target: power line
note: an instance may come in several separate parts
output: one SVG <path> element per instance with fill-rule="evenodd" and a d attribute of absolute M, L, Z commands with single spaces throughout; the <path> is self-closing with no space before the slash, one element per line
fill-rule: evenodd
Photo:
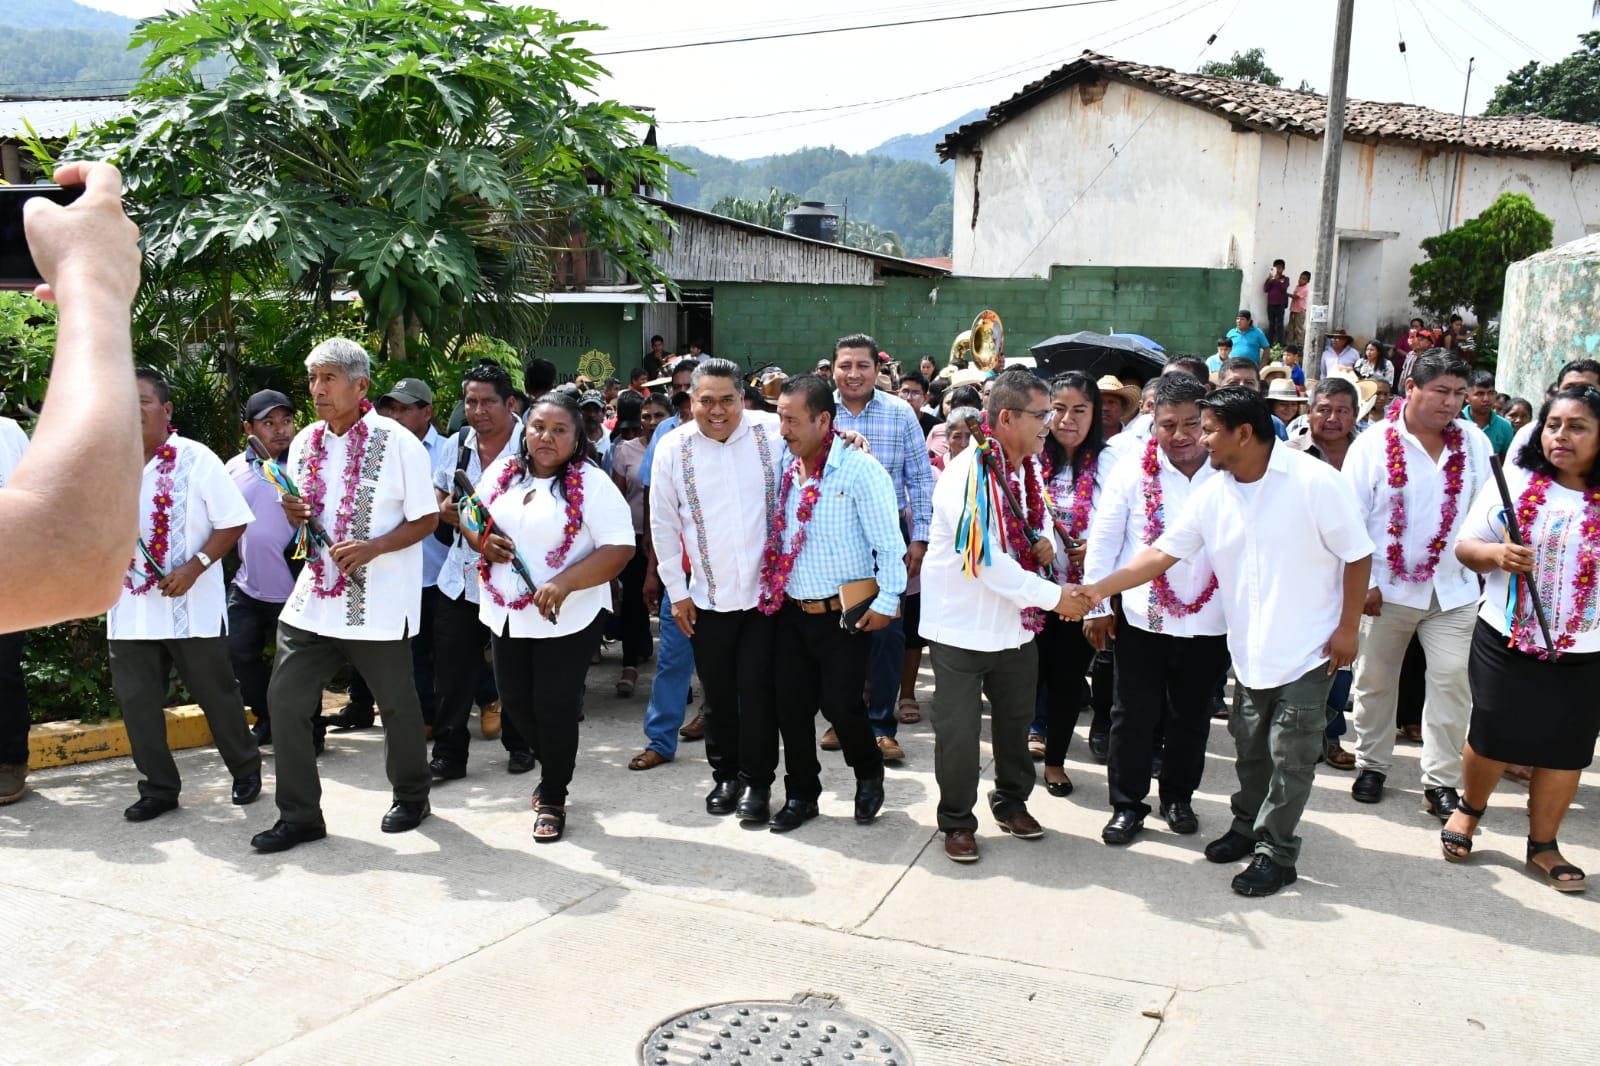
<path fill-rule="evenodd" d="M 635 54 L 822 35 L 966 20 L 1024 13 L 1032 13 L 1109 4 L 1120 0 L 1072 0 L 1066 2 L 1003 10 L 939 16 L 769 34 L 604 51 L 592 53 L 596 57 Z"/>
<path fill-rule="evenodd" d="M 1497 22 L 1469 0 L 1462 0 L 1465 6 L 1491 27 L 1498 33 L 1526 51 L 1530 56 L 1543 60 L 1549 60 L 1544 53 Z"/>

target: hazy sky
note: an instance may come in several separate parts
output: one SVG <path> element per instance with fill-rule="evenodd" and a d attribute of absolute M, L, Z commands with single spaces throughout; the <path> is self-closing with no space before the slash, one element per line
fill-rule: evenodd
<path fill-rule="evenodd" d="M 1085 6 L 853 32 L 612 56 L 602 60 L 614 75 L 604 92 L 632 105 L 654 108 L 663 143 L 696 145 L 739 159 L 819 144 L 863 151 L 896 134 L 946 128 L 963 113 L 998 102 L 1088 48 L 1123 58 L 1186 70 L 1252 47 L 1263 47 L 1269 64 L 1291 88 L 1304 79 L 1321 91 L 1328 85 L 1334 0 L 1102 0 Z M 1449 112 L 1460 110 L 1469 56 L 1476 58 L 1467 105 L 1478 113 L 1508 72 L 1532 60 L 1551 63 L 1578 48 L 1577 34 L 1600 28 L 1589 0 L 1357 0 L 1349 91 L 1354 98 L 1415 103 Z M 1049 0 L 811 0 L 786 12 L 738 0 L 663 3 L 658 0 L 548 0 L 562 14 L 613 28 L 579 38 L 595 52 L 1048 5 Z M 140 17 L 181 5 L 181 0 L 85 0 L 92 6 Z M 1403 58 L 1396 47 L 1402 36 L 1408 49 Z"/>

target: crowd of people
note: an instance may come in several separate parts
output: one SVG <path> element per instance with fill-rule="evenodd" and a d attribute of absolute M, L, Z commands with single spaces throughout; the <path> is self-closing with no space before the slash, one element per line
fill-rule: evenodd
<path fill-rule="evenodd" d="M 756 372 L 700 352 L 614 382 L 559 384 L 549 363 L 530 362 L 521 383 L 488 359 L 463 371 L 461 407 L 441 434 L 429 382 L 405 378 L 374 398 L 368 353 L 350 340 L 326 340 L 306 358 L 310 419 L 282 392 L 257 392 L 244 407 L 247 449 L 227 461 L 174 431 L 168 383 L 152 369 L 136 372 L 142 457 L 138 540 L 108 619 L 110 672 L 140 780 L 126 819 L 146 822 L 177 808 L 182 786 L 161 710 L 172 668 L 204 712 L 241 806 L 263 795 L 261 748 L 273 747 L 277 820 L 251 839 L 260 852 L 282 851 L 326 836 L 317 763 L 327 732 L 382 725 L 391 797 L 382 830 L 410 831 L 430 815 L 430 790 L 467 774 L 474 705 L 482 738 L 501 742 L 511 774 L 538 770 L 531 835 L 540 844 L 563 839 L 588 682 L 605 643 L 621 643 L 617 696 L 638 695 L 640 664 L 656 658 L 634 771 L 671 764 L 682 740 L 703 738 L 712 781 L 705 812 L 789 833 L 819 816 L 822 752 L 838 751 L 854 775 L 853 819 L 871 824 L 885 804 L 885 770 L 905 760 L 897 729 L 931 717 L 939 831 L 951 861 L 978 860 L 981 724 L 986 700 L 995 762 L 987 811 L 1003 833 L 1030 840 L 1045 833 L 1030 810 L 1038 760 L 1049 797 L 1074 793 L 1065 758 L 1086 707 L 1089 756 L 1108 764 L 1106 844 L 1134 841 L 1153 812 L 1177 835 L 1194 835 L 1211 719 L 1225 716 L 1237 751 L 1230 823 L 1204 849 L 1242 895 L 1268 895 L 1295 881 L 1315 764 L 1355 771 L 1352 799 L 1380 803 L 1390 778 L 1407 674 L 1422 690 L 1420 784 L 1446 860 L 1465 861 L 1500 776 L 1521 768 L 1531 785 L 1527 862 L 1558 891 L 1581 890 L 1585 875 L 1562 857 L 1556 836 L 1600 731 L 1600 607 L 1593 595 L 1600 555 L 1600 363 L 1575 360 L 1524 417 L 1450 349 L 1410 351 L 1400 372 L 1376 344 L 1348 369 L 1308 382 L 1298 359 L 1260 367 L 1260 354 L 1173 355 L 1150 381 L 933 364 L 900 374 L 869 335 L 849 334 L 810 373 Z M 26 756 L 0 764 L 0 803 L 24 795 Z M 350 704 L 324 718 L 323 689 L 348 666 Z M 20 461 L 27 438 L 0 424 L 1 477 Z M 18 717 L 8 701 L 1 754 L 17 748 Z M 929 705 L 916 682 L 925 652 L 935 675 Z M 20 663 L 21 639 L 0 643 L 9 673 Z M 1255 343 L 1244 311 L 1232 347 Z"/>

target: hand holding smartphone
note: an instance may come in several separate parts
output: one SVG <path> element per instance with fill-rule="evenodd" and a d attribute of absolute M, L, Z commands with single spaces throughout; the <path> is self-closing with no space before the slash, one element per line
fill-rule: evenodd
<path fill-rule="evenodd" d="M 24 205 L 30 199 L 41 197 L 64 206 L 77 200 L 85 192 L 82 185 L 66 186 L 38 184 L 0 186 L 0 289 L 31 291 L 44 282 L 29 247 L 24 226 Z"/>

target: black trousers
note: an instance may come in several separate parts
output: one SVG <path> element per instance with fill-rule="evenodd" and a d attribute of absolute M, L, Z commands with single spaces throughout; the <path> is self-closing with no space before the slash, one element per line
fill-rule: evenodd
<path fill-rule="evenodd" d="M 22 666 L 25 632 L 0 634 L 0 764 L 25 765 L 29 762 L 28 734 L 31 721 L 30 710 Z"/>
<path fill-rule="evenodd" d="M 635 667 L 650 653 L 652 640 L 649 625 L 650 615 L 643 598 L 643 587 L 648 569 L 647 554 L 640 536 L 634 554 L 621 573 L 620 632 L 622 644 L 622 663 L 624 668 Z"/>
<path fill-rule="evenodd" d="M 1284 328 L 1287 305 L 1268 304 L 1267 315 L 1268 324 L 1266 332 L 1270 343 L 1275 345 L 1284 342 Z"/>
<path fill-rule="evenodd" d="M 775 777 L 778 741 L 772 672 L 773 667 L 775 619 L 754 608 L 741 611 L 698 610 L 692 644 L 696 668 L 705 692 L 706 754 L 717 782 L 739 779 L 749 786 L 769 787 Z M 859 685 L 865 675 L 865 667 L 853 679 Z"/>
<path fill-rule="evenodd" d="M 1047 732 L 1045 766 L 1062 768 L 1084 701 L 1085 677 L 1095 652 L 1085 639 L 1081 622 L 1069 622 L 1047 612 L 1045 626 L 1036 640 L 1038 648 L 1038 675 L 1040 687 L 1046 690 Z M 1097 706 L 1094 721 L 1099 722 L 1101 716 Z"/>
<path fill-rule="evenodd" d="M 570 635 L 545 638 L 521 638 L 497 635 L 491 637 L 496 676 L 504 713 L 524 737 L 532 738 L 541 769 L 539 792 L 541 804 L 564 807 L 575 768 L 584 681 L 591 660 L 601 641 L 605 616 L 602 611 L 586 628 Z"/>
<path fill-rule="evenodd" d="M 815 716 L 819 709 L 836 731 L 844 758 L 859 780 L 882 778 L 885 766 L 862 697 L 862 680 L 870 658 L 871 642 L 867 635 L 842 630 L 839 611 L 808 615 L 790 600 L 777 615 L 776 645 L 783 650 L 775 658 L 777 728 L 783 743 L 786 772 L 784 783 L 787 799 L 814 801 L 821 793 L 820 768 L 816 747 Z"/>
<path fill-rule="evenodd" d="M 260 720 L 269 718 L 268 688 L 270 677 L 270 669 L 264 656 L 265 648 L 275 639 L 278 619 L 284 604 L 259 600 L 246 594 L 237 585 L 229 585 L 227 601 L 228 621 L 227 646 L 230 660 L 241 691 L 243 702 Z"/>
<path fill-rule="evenodd" d="M 1210 720 L 1210 700 L 1217 680 L 1229 666 L 1225 635 L 1185 638 L 1150 632 L 1125 623 L 1120 626 L 1117 653 L 1118 706 L 1112 717 L 1107 776 L 1113 809 L 1131 808 L 1147 814 L 1151 809 L 1145 800 L 1149 792 L 1152 761 L 1158 737 L 1164 736 L 1163 768 L 1159 788 L 1161 802 L 1190 801 L 1202 778 Z"/>
<path fill-rule="evenodd" d="M 444 759 L 454 765 L 465 765 L 470 741 L 469 724 L 471 708 L 478 695 L 485 651 L 490 642 L 490 631 L 479 619 L 479 606 L 463 595 L 455 600 L 441 594 L 437 598 L 433 619 L 433 679 L 435 687 L 435 710 L 432 757 Z M 507 752 L 527 751 L 529 746 L 514 724 L 503 718 L 500 742 Z"/>
<path fill-rule="evenodd" d="M 1421 726 L 1426 698 L 1426 656 L 1419 638 L 1413 635 L 1403 660 L 1398 690 L 1396 722 L 1398 727 Z"/>

